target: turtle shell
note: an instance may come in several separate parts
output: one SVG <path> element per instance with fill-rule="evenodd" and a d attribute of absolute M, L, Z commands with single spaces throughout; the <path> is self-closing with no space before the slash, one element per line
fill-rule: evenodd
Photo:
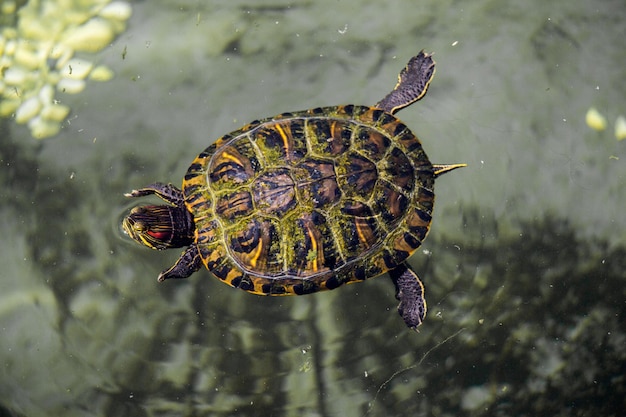
<path fill-rule="evenodd" d="M 396 117 L 378 108 L 346 105 L 283 114 L 252 123 L 219 139 L 196 157 L 184 178 L 183 191 L 186 206 L 193 215 L 196 227 L 195 240 L 205 266 L 216 276 L 228 284 L 252 293 L 273 295 L 304 294 L 336 287 L 380 275 L 402 263 L 418 248 L 429 230 L 434 198 L 434 169 L 416 136 Z"/>

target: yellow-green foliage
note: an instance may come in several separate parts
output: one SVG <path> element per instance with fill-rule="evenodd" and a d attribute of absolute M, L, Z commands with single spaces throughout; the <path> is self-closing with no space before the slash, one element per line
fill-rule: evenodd
<path fill-rule="evenodd" d="M 74 57 L 77 52 L 94 53 L 109 45 L 119 33 L 125 30 L 126 21 L 131 15 L 131 6 L 122 1 L 98 0 L 46 0 L 25 2 L 21 1 L 1 0 L 0 5 L 0 22 L 8 24 L 0 30 L 0 38 L 0 117 L 13 117 L 17 123 L 27 124 L 34 138 L 44 138 L 57 134 L 70 109 L 55 98 L 54 90 L 68 94 L 82 93 L 86 85 L 85 78 L 97 81 L 105 81 L 113 77 L 112 70 L 102 66 L 95 67 L 91 61 Z"/>

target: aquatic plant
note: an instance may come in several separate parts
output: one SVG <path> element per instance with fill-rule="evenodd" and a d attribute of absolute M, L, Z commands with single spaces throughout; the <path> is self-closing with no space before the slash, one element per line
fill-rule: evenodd
<path fill-rule="evenodd" d="M 131 14 L 131 6 L 123 1 L 98 0 L 31 0 L 27 2 L 12 0 L 0 0 L 0 52 L 0 117 L 12 117 L 18 124 L 27 124 L 33 137 L 40 139 L 56 135 L 71 109 L 56 97 L 56 93 L 77 94 L 84 90 L 87 79 L 95 81 L 107 81 L 113 77 L 113 71 L 104 65 L 96 65 L 88 59 L 76 56 L 77 53 L 89 54 L 99 51 L 111 44 L 115 37 L 125 30 L 127 21 Z"/>

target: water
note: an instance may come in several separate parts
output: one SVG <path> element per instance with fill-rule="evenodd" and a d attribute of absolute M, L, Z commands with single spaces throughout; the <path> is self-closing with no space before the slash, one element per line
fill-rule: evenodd
<path fill-rule="evenodd" d="M 238 2 L 146 2 L 134 4 L 128 30 L 95 58 L 115 70 L 117 77 L 106 83 L 90 83 L 81 95 L 59 97 L 74 111 L 58 136 L 38 142 L 24 128 L 4 119 L 0 146 L 3 245 L 0 254 L 0 414 L 29 416 L 50 415 L 202 416 L 617 415 L 626 407 L 624 309 L 625 304 L 626 142 L 617 142 L 612 131 L 616 116 L 626 114 L 626 61 L 621 40 L 626 32 L 626 9 L 619 1 L 530 3 L 388 2 L 323 1 L 292 3 L 284 1 Z M 286 111 L 343 103 L 373 104 L 388 91 L 406 60 L 422 48 L 436 53 L 437 73 L 426 99 L 398 114 L 420 137 L 433 162 L 466 162 L 469 166 L 437 180 L 437 201 L 431 236 L 410 261 L 425 283 L 429 313 L 418 334 L 408 331 L 395 311 L 393 286 L 386 277 L 312 296 L 276 298 L 253 296 L 223 285 L 204 271 L 183 282 L 156 283 L 156 275 L 175 260 L 179 252 L 160 253 L 139 247 L 121 234 L 118 222 L 131 205 L 122 193 L 157 180 L 179 184 L 190 161 L 214 139 L 254 119 Z M 583 116 L 592 105 L 607 117 L 609 128 L 601 133 L 587 127 Z"/>

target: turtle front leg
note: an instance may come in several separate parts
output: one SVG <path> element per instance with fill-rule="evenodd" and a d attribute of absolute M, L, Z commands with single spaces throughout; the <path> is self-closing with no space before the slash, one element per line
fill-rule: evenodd
<path fill-rule="evenodd" d="M 396 288 L 396 297 L 400 302 L 398 307 L 398 311 L 407 326 L 413 330 L 417 330 L 417 328 L 423 321 L 426 315 L 427 307 L 424 295 L 424 286 L 415 272 L 411 270 L 407 264 L 403 263 L 394 269 L 389 271 L 390 276 Z"/>
<path fill-rule="evenodd" d="M 158 281 L 161 282 L 167 279 L 183 279 L 188 277 L 200 269 L 202 265 L 202 261 L 199 255 L 197 244 L 191 244 L 181 255 L 175 264 L 167 270 L 162 272 L 158 277 Z"/>
<path fill-rule="evenodd" d="M 126 197 L 140 197 L 154 194 L 167 202 L 179 207 L 184 205 L 184 197 L 181 190 L 171 184 L 167 184 L 156 182 L 143 188 L 137 189 L 125 194 Z"/>

